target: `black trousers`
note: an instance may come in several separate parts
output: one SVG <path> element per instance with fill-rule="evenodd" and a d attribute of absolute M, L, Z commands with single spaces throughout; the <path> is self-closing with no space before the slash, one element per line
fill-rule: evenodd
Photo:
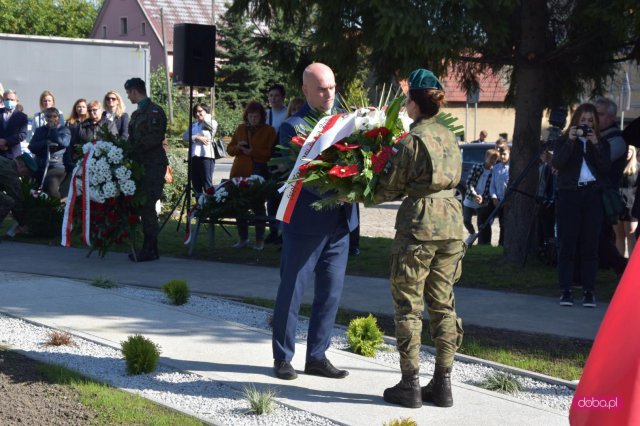
<path fill-rule="evenodd" d="M 200 194 L 213 185 L 213 178 L 215 166 L 215 161 L 213 158 L 209 158 L 194 156 L 192 159 L 192 179 L 193 193 Z"/>
<path fill-rule="evenodd" d="M 494 207 L 492 204 L 490 204 L 476 209 L 474 208 L 463 206 L 463 222 L 465 227 L 470 234 L 475 234 L 475 229 L 472 223 L 472 218 L 475 212 L 477 215 L 477 224 L 479 228 L 488 218 L 492 212 Z M 478 235 L 478 244 L 483 245 L 490 245 L 491 243 L 492 233 L 491 226 L 487 225 Z"/>
<path fill-rule="evenodd" d="M 558 265 L 557 269 L 559 285 L 563 290 L 570 290 L 574 280 L 576 263 L 579 258 L 579 265 L 580 283 L 585 291 L 593 291 L 595 287 L 596 276 L 598 268 L 598 244 L 603 221 L 602 192 L 597 185 L 593 185 L 572 190 L 559 190 L 556 202 L 556 210 L 558 241 Z"/>

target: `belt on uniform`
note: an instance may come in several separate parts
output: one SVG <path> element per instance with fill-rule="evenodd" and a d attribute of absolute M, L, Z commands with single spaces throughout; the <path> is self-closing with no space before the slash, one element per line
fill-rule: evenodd
<path fill-rule="evenodd" d="M 578 182 L 577 186 L 580 188 L 587 187 L 597 184 L 595 180 L 592 181 Z"/>
<path fill-rule="evenodd" d="M 444 190 L 436 192 L 429 194 L 408 194 L 409 197 L 416 198 L 450 198 L 455 196 L 455 192 L 454 188 L 449 190 Z"/>

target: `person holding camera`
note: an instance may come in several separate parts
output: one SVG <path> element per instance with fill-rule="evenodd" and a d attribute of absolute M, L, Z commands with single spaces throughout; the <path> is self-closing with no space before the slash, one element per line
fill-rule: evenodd
<path fill-rule="evenodd" d="M 63 157 L 71 138 L 70 129 L 63 124 L 60 120 L 59 110 L 54 107 L 49 107 L 44 110 L 45 124 L 37 128 L 28 146 L 29 150 L 35 155 L 38 168 L 38 180 L 41 182 L 45 192 L 55 198 L 61 198 L 60 185 L 66 175 L 66 171 L 63 162 Z"/>
<path fill-rule="evenodd" d="M 215 153 L 213 145 L 213 141 L 218 125 L 217 121 L 211 117 L 209 107 L 203 103 L 193 106 L 192 114 L 196 121 L 192 125 L 191 133 L 192 141 L 191 153 L 192 169 L 192 174 L 191 178 L 193 190 L 195 194 L 201 194 L 213 185 L 213 178 L 215 166 Z M 189 141 L 189 128 L 182 134 L 183 141 Z"/>
<path fill-rule="evenodd" d="M 600 141 L 599 122 L 596 107 L 589 102 L 578 106 L 571 119 L 570 126 L 566 133 L 555 141 L 552 165 L 557 171 L 557 190 L 556 207 L 557 229 L 559 247 L 557 268 L 559 284 L 562 291 L 560 306 L 573 306 L 571 287 L 574 281 L 575 265 L 579 259 L 579 272 L 584 294 L 582 303 L 584 307 L 595 307 L 595 283 L 598 266 L 598 242 L 604 214 L 602 200 L 602 192 L 605 185 L 611 162 L 608 146 Z"/>
<path fill-rule="evenodd" d="M 259 175 L 266 179 L 270 178 L 267 164 L 271 156 L 276 139 L 276 133 L 274 128 L 266 123 L 266 113 L 262 104 L 256 101 L 252 101 L 247 106 L 243 115 L 244 122 L 238 126 L 227 149 L 228 154 L 235 157 L 229 177 L 248 177 L 252 175 Z M 237 219 L 239 241 L 232 247 L 237 248 L 243 248 L 249 246 L 248 235 L 248 222 L 243 219 Z M 256 233 L 256 239 L 253 249 L 261 251 L 264 247 L 265 222 L 258 222 L 255 227 Z M 256 216 L 266 216 L 266 208 L 264 202 L 251 207 Z"/>

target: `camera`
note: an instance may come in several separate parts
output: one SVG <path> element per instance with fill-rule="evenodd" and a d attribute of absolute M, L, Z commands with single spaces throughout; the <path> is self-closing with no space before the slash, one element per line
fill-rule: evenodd
<path fill-rule="evenodd" d="M 583 125 L 578 125 L 575 132 L 577 136 L 581 137 L 585 137 L 590 133 L 593 131 L 589 126 L 582 124 Z"/>

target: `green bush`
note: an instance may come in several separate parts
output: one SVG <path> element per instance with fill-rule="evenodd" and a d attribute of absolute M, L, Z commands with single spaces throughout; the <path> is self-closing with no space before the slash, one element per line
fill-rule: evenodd
<path fill-rule="evenodd" d="M 186 281 L 182 280 L 171 280 L 165 284 L 162 288 L 164 292 L 168 298 L 173 304 L 178 305 L 182 305 L 188 302 L 190 296 L 190 292 Z"/>
<path fill-rule="evenodd" d="M 383 342 L 382 333 L 377 324 L 376 318 L 371 313 L 366 317 L 359 317 L 350 321 L 346 334 L 352 350 L 356 353 L 364 356 L 371 357 L 375 356 L 375 352 L 379 345 Z"/>
<path fill-rule="evenodd" d="M 511 394 L 516 393 L 521 390 L 522 386 L 517 378 L 511 374 L 502 372 L 495 372 L 486 376 L 484 380 L 480 383 L 480 387 L 489 390 L 507 394 Z"/>
<path fill-rule="evenodd" d="M 135 335 L 129 337 L 126 341 L 121 342 L 122 352 L 125 358 L 127 366 L 127 370 L 129 374 L 134 374 L 149 373 L 155 370 L 160 354 L 160 347 L 150 340 L 140 335 Z"/>
<path fill-rule="evenodd" d="M 418 426 L 417 422 L 412 418 L 408 417 L 408 418 L 393 419 L 387 423 L 384 423 L 384 426 Z"/>
<path fill-rule="evenodd" d="M 262 391 L 258 390 L 252 383 L 242 388 L 245 399 L 249 402 L 250 408 L 248 411 L 259 415 L 270 413 L 273 409 L 275 404 L 274 399 L 277 395 L 275 390 L 269 389 Z"/>

